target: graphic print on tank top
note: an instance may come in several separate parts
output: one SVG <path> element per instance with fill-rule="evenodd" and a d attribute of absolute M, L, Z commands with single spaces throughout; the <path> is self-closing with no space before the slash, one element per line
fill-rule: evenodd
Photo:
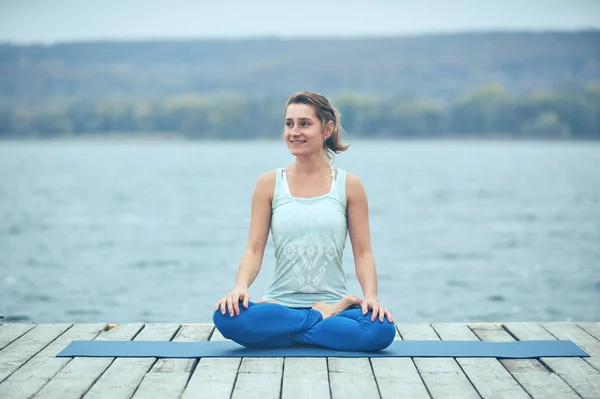
<path fill-rule="evenodd" d="M 295 307 L 310 307 L 316 300 L 334 304 L 347 293 L 342 257 L 347 237 L 347 219 L 345 191 L 345 172 L 338 169 L 337 173 L 332 173 L 332 186 L 328 193 L 320 196 L 304 198 L 290 195 L 284 168 L 278 170 L 272 205 L 271 230 L 276 259 L 275 270 L 263 299 L 275 299 L 286 306 Z M 294 295 L 300 293 L 304 295 Z"/>
<path fill-rule="evenodd" d="M 328 220 L 323 218 L 319 212 L 313 212 L 309 208 L 298 215 L 300 220 L 293 232 L 297 244 L 290 244 L 285 247 L 283 253 L 287 260 L 294 264 L 293 270 L 298 284 L 298 291 L 306 293 L 313 293 L 318 291 L 319 284 L 328 267 L 335 258 L 335 251 L 330 232 L 328 228 Z"/>

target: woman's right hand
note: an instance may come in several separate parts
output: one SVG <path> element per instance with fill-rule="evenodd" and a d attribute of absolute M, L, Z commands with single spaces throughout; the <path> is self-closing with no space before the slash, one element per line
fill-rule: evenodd
<path fill-rule="evenodd" d="M 225 315 L 226 311 L 228 310 L 230 317 L 234 317 L 234 312 L 236 316 L 240 314 L 239 301 L 242 301 L 242 304 L 247 310 L 249 301 L 249 296 L 248 289 L 243 287 L 237 287 L 216 303 L 215 311 L 220 308 L 222 314 Z"/>

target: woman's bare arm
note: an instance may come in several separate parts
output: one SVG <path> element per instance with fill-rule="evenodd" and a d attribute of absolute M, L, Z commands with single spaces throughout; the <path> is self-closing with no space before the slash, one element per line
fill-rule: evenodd
<path fill-rule="evenodd" d="M 346 183 L 346 189 L 348 204 L 348 225 L 355 263 L 355 269 L 357 278 L 362 288 L 365 299 L 362 306 L 364 315 L 370 309 L 373 311 L 372 320 L 378 318 L 382 322 L 386 316 L 390 322 L 394 322 L 390 313 L 379 304 L 378 291 L 378 281 L 375 262 L 371 244 L 369 220 L 368 199 L 363 184 L 355 175 L 348 173 Z"/>
<path fill-rule="evenodd" d="M 275 182 L 275 172 L 267 172 L 260 176 L 257 182 L 252 198 L 251 217 L 247 244 L 243 253 L 239 266 L 236 278 L 235 286 L 241 288 L 248 289 L 254 281 L 260 270 L 269 233 L 271 218 L 271 206 L 273 193 Z"/>
<path fill-rule="evenodd" d="M 248 239 L 247 244 L 243 253 L 241 259 L 236 276 L 234 289 L 222 299 L 217 302 L 215 310 L 220 309 L 222 314 L 229 310 L 230 316 L 239 315 L 239 301 L 241 300 L 244 307 L 248 308 L 249 298 L 248 289 L 257 277 L 261 267 L 271 222 L 271 206 L 275 183 L 276 176 L 276 172 L 266 172 L 260 176 L 256 184 L 252 199 L 251 216 Z"/>
<path fill-rule="evenodd" d="M 377 298 L 378 292 L 376 269 L 374 258 L 371 246 L 369 221 L 368 202 L 365 190 L 359 178 L 352 174 L 347 173 L 346 189 L 348 200 L 348 224 L 349 232 L 355 263 L 356 274 L 364 293 L 365 297 L 370 297 Z"/>

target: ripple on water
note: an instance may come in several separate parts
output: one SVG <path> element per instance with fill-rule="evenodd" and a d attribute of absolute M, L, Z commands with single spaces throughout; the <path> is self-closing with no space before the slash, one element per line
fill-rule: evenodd
<path fill-rule="evenodd" d="M 545 310 L 545 312 L 549 315 L 554 317 L 557 316 L 563 316 L 563 312 L 555 308 L 549 307 L 548 306 Z"/>
<path fill-rule="evenodd" d="M 39 294 L 26 294 L 22 296 L 23 301 L 30 303 L 32 303 L 41 302 L 46 303 L 51 301 L 51 297 L 47 295 Z"/>
<path fill-rule="evenodd" d="M 3 322 L 22 322 L 31 321 L 30 317 L 26 315 L 3 315 L 5 316 L 1 319 L 2 321 Z"/>
<path fill-rule="evenodd" d="M 178 259 L 158 259 L 154 260 L 142 260 L 129 263 L 129 267 L 142 269 L 153 268 L 178 267 L 184 266 L 183 262 Z"/>
<path fill-rule="evenodd" d="M 101 312 L 95 309 L 70 309 L 65 311 L 65 314 L 71 316 L 94 315 L 99 315 L 102 313 Z"/>
<path fill-rule="evenodd" d="M 451 279 L 453 280 L 448 280 L 447 279 L 446 284 L 453 287 L 468 287 L 471 285 L 468 281 L 460 280 L 455 280 Z"/>
<path fill-rule="evenodd" d="M 495 249 L 513 249 L 519 247 L 520 243 L 516 240 L 507 240 L 505 241 L 497 241 L 492 244 L 492 248 Z"/>
<path fill-rule="evenodd" d="M 214 244 L 208 241 L 198 240 L 191 240 L 187 241 L 177 242 L 176 245 L 193 248 L 201 248 L 210 246 Z"/>
<path fill-rule="evenodd" d="M 23 233 L 24 231 L 25 230 L 21 227 L 17 225 L 12 225 L 8 227 L 6 231 L 7 233 L 7 235 L 18 235 Z"/>
<path fill-rule="evenodd" d="M 491 259 L 491 255 L 484 253 L 469 253 L 447 252 L 443 252 L 438 255 L 441 260 L 448 261 L 469 261 L 473 260 L 478 261 L 486 261 Z"/>

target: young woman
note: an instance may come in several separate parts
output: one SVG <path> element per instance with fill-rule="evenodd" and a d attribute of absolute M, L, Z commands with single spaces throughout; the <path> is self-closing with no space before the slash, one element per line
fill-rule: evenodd
<path fill-rule="evenodd" d="M 258 179 L 253 196 L 249 238 L 239 266 L 233 291 L 217 302 L 213 316 L 214 324 L 223 336 L 247 347 L 280 347 L 302 344 L 316 345 L 338 350 L 367 351 L 379 351 L 390 345 L 396 335 L 392 317 L 379 301 L 376 269 L 370 242 L 367 198 L 361 181 L 355 176 L 340 169 L 331 167 L 329 162 L 335 154 L 346 150 L 348 146 L 342 144 L 339 113 L 324 96 L 309 91 L 290 96 L 285 106 L 284 141 L 296 161 L 289 166 L 262 174 Z M 248 289 L 259 273 L 270 229 L 275 249 L 276 265 L 274 275 L 262 301 L 254 303 L 249 300 Z M 356 274 L 364 294 L 363 300 L 348 294 L 342 261 L 343 253 L 348 233 L 352 244 Z"/>

